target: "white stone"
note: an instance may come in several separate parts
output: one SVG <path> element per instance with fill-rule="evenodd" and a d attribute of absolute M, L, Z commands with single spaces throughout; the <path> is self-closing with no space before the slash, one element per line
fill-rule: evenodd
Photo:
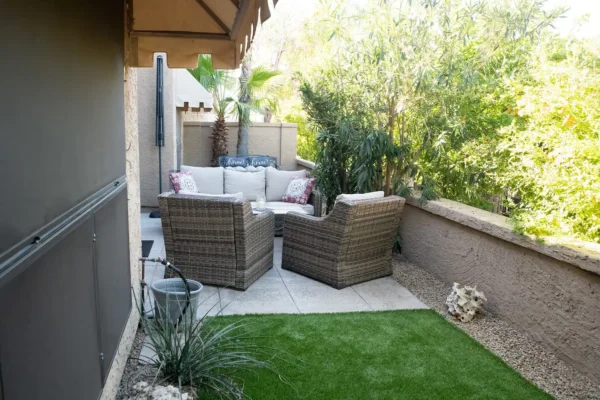
<path fill-rule="evenodd" d="M 131 400 L 193 400 L 193 397 L 187 393 L 181 393 L 177 387 L 171 385 L 165 386 L 158 385 L 154 386 L 142 381 L 136 384 L 131 388 L 136 392 L 136 396 L 128 398 Z"/>
<path fill-rule="evenodd" d="M 446 305 L 448 306 L 448 312 L 463 322 L 469 322 L 474 318 L 476 314 L 482 312 L 484 304 L 487 300 L 483 292 L 478 291 L 474 285 L 474 287 L 466 286 L 460 288 L 458 283 L 454 283 L 452 290 L 446 301 Z"/>

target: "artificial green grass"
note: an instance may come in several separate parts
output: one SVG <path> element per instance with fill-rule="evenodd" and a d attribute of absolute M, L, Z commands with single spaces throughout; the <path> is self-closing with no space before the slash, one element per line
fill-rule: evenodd
<path fill-rule="evenodd" d="M 253 341 L 282 358 L 274 361 L 278 369 L 292 384 L 283 382 L 271 371 L 245 372 L 239 374 L 247 393 L 253 400 L 322 399 L 332 400 L 345 399 L 547 399 L 552 398 L 529 382 L 481 345 L 432 310 L 410 310 L 330 314 L 226 316 L 211 318 L 206 322 L 211 325 L 223 326 L 242 320 L 245 329 L 253 335 Z"/>

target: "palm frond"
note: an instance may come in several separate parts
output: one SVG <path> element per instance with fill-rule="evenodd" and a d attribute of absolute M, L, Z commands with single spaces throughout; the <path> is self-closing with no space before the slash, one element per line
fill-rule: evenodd
<path fill-rule="evenodd" d="M 234 77 L 227 71 L 214 69 L 212 63 L 212 59 L 210 55 L 199 55 L 198 60 L 198 65 L 196 68 L 188 70 L 197 81 L 208 91 L 213 95 L 214 108 L 217 115 L 224 115 L 228 106 L 226 103 L 227 98 L 225 94 L 228 90 L 232 89 L 235 83 Z"/>
<path fill-rule="evenodd" d="M 281 72 L 276 70 L 271 69 L 261 66 L 253 68 L 249 77 L 246 84 L 248 87 L 250 92 L 253 92 L 259 90 L 269 83 L 271 79 L 281 74 Z"/>

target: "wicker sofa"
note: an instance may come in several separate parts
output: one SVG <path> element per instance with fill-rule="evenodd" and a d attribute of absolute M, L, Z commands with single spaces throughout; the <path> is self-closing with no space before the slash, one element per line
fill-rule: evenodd
<path fill-rule="evenodd" d="M 244 168 L 238 167 L 241 171 L 231 167 L 224 168 L 220 167 L 198 167 L 182 165 L 180 170 L 191 174 L 196 183 L 199 193 L 214 195 L 231 194 L 242 191 L 245 199 L 250 200 L 252 206 L 255 206 L 257 192 L 262 191 L 266 199 L 266 208 L 275 211 L 275 233 L 280 236 L 282 231 L 284 217 L 287 212 L 293 212 L 316 216 L 322 216 L 324 210 L 323 197 L 317 189 L 313 190 L 306 205 L 282 202 L 281 198 L 293 176 L 310 176 L 308 171 L 284 171 L 270 167 L 266 168 L 262 167 L 261 171 L 244 172 Z M 259 184 L 249 182 L 259 177 L 261 179 Z"/>
<path fill-rule="evenodd" d="M 296 214 L 287 214 L 284 221 L 282 268 L 296 272 L 328 284 L 339 289 L 358 283 L 374 279 L 392 274 L 392 256 L 393 244 L 399 228 L 401 214 L 406 200 L 395 195 L 383 198 L 368 200 L 346 200 L 338 201 L 330 214 L 323 218 Z"/>
<path fill-rule="evenodd" d="M 219 198 L 170 193 L 164 193 L 159 196 L 159 204 L 167 259 L 179 268 L 187 278 L 197 280 L 203 283 L 230 287 L 240 290 L 245 290 L 269 269 L 273 267 L 273 235 L 275 219 L 273 212 L 265 212 L 254 215 L 249 201 L 232 198 Z"/>

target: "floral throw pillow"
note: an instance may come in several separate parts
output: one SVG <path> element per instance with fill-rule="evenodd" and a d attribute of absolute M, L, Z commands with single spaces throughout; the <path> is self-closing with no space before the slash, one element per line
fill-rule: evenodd
<path fill-rule="evenodd" d="M 316 179 L 312 178 L 293 177 L 288 186 L 282 198 L 282 202 L 295 203 L 303 205 L 306 204 L 316 182 Z"/>
<path fill-rule="evenodd" d="M 170 173 L 169 178 L 171 182 L 176 193 L 182 190 L 190 192 L 198 192 L 196 184 L 192 176 L 191 172 L 178 172 L 176 173 Z"/>

